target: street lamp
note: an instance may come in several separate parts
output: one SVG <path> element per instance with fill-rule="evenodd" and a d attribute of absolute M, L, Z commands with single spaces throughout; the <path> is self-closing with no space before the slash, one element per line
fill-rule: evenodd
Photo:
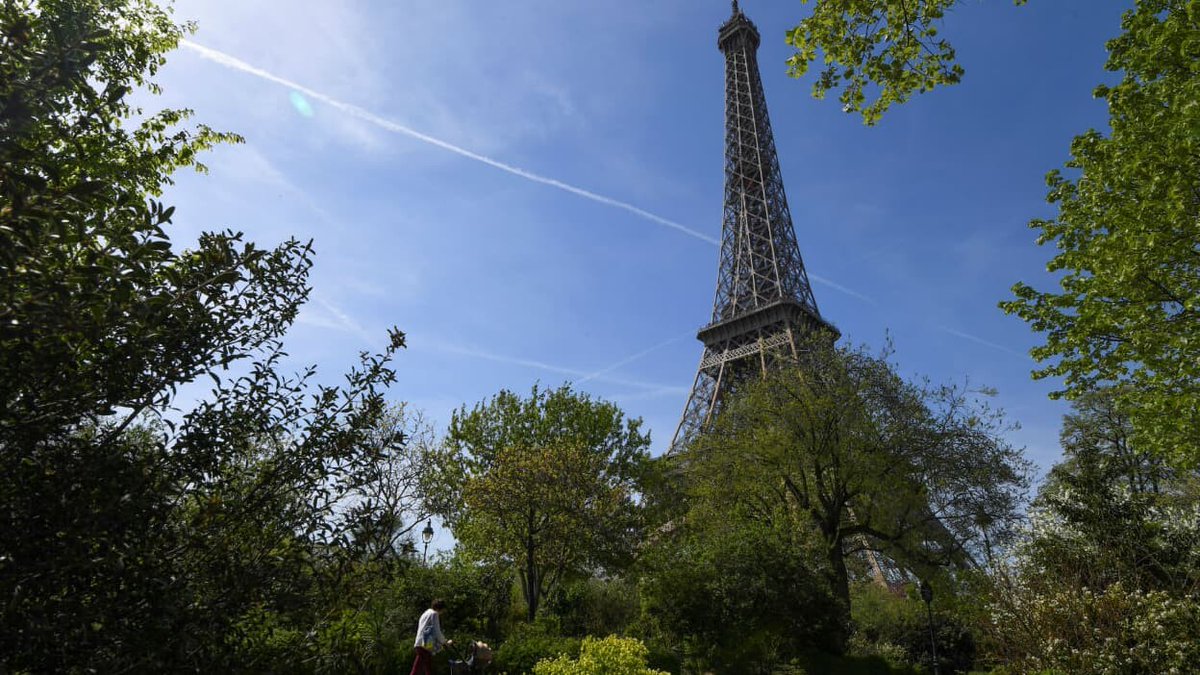
<path fill-rule="evenodd" d="M 427 554 L 428 546 L 434 535 L 434 531 L 431 525 L 431 520 L 428 520 L 426 525 L 421 534 L 424 545 L 423 558 L 423 564 L 427 564 Z"/>
<path fill-rule="evenodd" d="M 920 594 L 927 607 L 929 632 L 933 663 L 933 669 L 934 675 L 939 675 L 939 663 L 937 655 L 932 611 L 931 604 L 933 597 L 933 590 L 927 581 L 922 581 L 920 585 Z"/>

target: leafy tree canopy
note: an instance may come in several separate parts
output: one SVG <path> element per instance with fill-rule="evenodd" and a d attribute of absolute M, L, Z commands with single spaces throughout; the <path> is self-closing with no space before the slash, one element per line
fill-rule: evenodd
<path fill-rule="evenodd" d="M 1038 244 L 1054 244 L 1057 251 L 1047 270 L 1057 275 L 1058 290 L 1044 292 L 1025 282 L 1014 285 L 1015 298 L 1001 303 L 1004 311 L 1016 314 L 1045 336 L 1045 343 L 1031 352 L 1045 364 L 1034 377 L 1063 377 L 1063 386 L 1054 396 L 1076 397 L 1098 387 L 1127 384 L 1117 389 L 1129 412 L 1140 447 L 1180 462 L 1200 463 L 1200 307 L 1200 111 L 1200 3 L 1195 0 L 1138 0 L 1122 19 L 1122 34 L 1108 42 L 1107 70 L 1121 74 L 1121 82 L 1094 90 L 1108 104 L 1110 132 L 1091 130 L 1074 139 L 1065 171 L 1048 174 L 1049 201 L 1058 206 L 1058 217 L 1030 223 L 1039 233 Z M 959 0 L 814 0 L 812 13 L 788 33 L 787 42 L 797 49 L 789 61 L 790 74 L 801 77 L 819 57 L 825 64 L 813 87 L 815 97 L 842 86 L 840 98 L 845 110 L 861 112 L 866 123 L 873 125 L 892 104 L 902 103 L 914 94 L 959 81 L 963 73 L 951 44 L 937 33 L 944 14 L 959 4 Z"/>
<path fill-rule="evenodd" d="M 1067 173 L 1049 174 L 1049 201 L 1059 206 L 1056 219 L 1032 221 L 1031 227 L 1040 230 L 1039 244 L 1053 244 L 1057 250 L 1047 269 L 1058 274 L 1058 290 L 1041 291 L 1021 282 L 1012 288 L 1017 298 L 1000 304 L 1045 334 L 1046 343 L 1032 350 L 1036 359 L 1049 362 L 1034 377 L 1063 377 L 1064 387 L 1056 394 L 1076 398 L 1096 388 L 1120 384 L 1112 391 L 1129 417 L 1138 448 L 1179 462 L 1200 463 L 1200 113 L 1200 2 L 1189 0 L 1142 0 L 1123 17 L 1124 34 L 1110 42 L 1107 69 L 1124 74 L 1120 84 L 1095 90 L 1109 105 L 1111 133 L 1090 131 L 1074 139 Z"/>
<path fill-rule="evenodd" d="M 384 409 L 382 389 L 395 378 L 387 363 L 404 338 L 396 331 L 383 355 L 367 355 L 340 387 L 311 387 L 312 369 L 294 376 L 280 374 L 281 338 L 307 296 L 312 246 L 294 240 L 264 250 L 232 231 L 204 233 L 192 249 L 177 250 L 166 233 L 175 211 L 156 200 L 179 167 L 201 168 L 195 157 L 214 143 L 240 140 L 204 127 L 185 128 L 188 110 L 142 111 L 128 101 L 136 88 L 158 92 L 151 78 L 190 27 L 175 25 L 166 11 L 150 0 L 7 0 L 0 3 L 0 437 L 0 525 L 7 534 L 0 543 L 0 670 L 20 672 L 105 672 L 250 668 L 253 659 L 237 653 L 244 616 L 275 609 L 306 630 L 323 619 L 306 604 L 315 588 L 334 586 L 354 509 L 345 501 L 368 477 L 378 458 L 400 442 L 370 443 Z M 214 379 L 213 395 L 189 411 L 171 410 L 177 388 L 206 374 Z M 237 362 L 242 374 L 229 380 L 225 369 Z"/>
<path fill-rule="evenodd" d="M 1032 537 L 1019 549 L 1027 565 L 1026 576 L 1044 577 L 1048 584 L 1070 582 L 1078 586 L 1101 590 L 1120 581 L 1129 589 L 1162 590 L 1183 594 L 1200 591 L 1200 473 L 1172 468 L 1158 457 L 1135 447 L 1130 417 L 1123 412 L 1117 391 L 1105 390 L 1088 394 L 1073 402 L 1073 412 L 1065 417 L 1062 440 L 1065 459 L 1053 468 L 1034 503 Z"/>
<path fill-rule="evenodd" d="M 534 618 L 542 600 L 564 576 L 596 568 L 613 568 L 626 564 L 639 537 L 640 519 L 638 504 L 639 486 L 650 441 L 640 430 L 640 420 L 627 420 L 614 404 L 593 400 L 565 385 L 552 391 L 535 386 L 527 399 L 507 390 L 469 411 L 464 407 L 453 415 L 443 448 L 430 458 L 428 495 L 436 511 L 444 515 L 464 549 L 479 558 L 508 561 L 517 567 L 530 619 Z"/>
<path fill-rule="evenodd" d="M 842 87 L 839 98 L 845 112 L 860 112 L 866 125 L 874 125 L 893 104 L 904 103 L 915 93 L 924 93 L 939 86 L 957 84 L 964 72 L 949 41 L 939 35 L 938 27 L 946 12 L 958 4 L 960 0 L 813 0 L 811 14 L 788 32 L 787 43 L 796 49 L 788 61 L 788 73 L 795 78 L 803 77 L 814 62 L 821 58 L 824 66 L 813 85 L 813 97 L 822 98 L 830 91 Z M 1025 0 L 1014 0 L 1015 4 L 1024 4 Z"/>
<path fill-rule="evenodd" d="M 806 529 L 800 531 L 785 517 L 764 520 L 753 511 L 727 501 L 694 500 L 690 512 L 656 534 L 640 554 L 637 567 L 644 622 L 679 652 L 691 672 L 758 672 L 810 650 L 836 650 L 843 628 L 827 573 L 825 554 L 819 537 Z"/>
<path fill-rule="evenodd" d="M 900 378 L 886 358 L 870 356 L 860 349 L 837 348 L 821 336 L 812 336 L 800 366 L 748 384 L 721 412 L 712 432 L 701 437 L 680 458 L 699 501 L 735 505 L 764 522 L 785 518 L 794 532 L 814 532 L 819 538 L 832 590 L 840 600 L 843 623 L 849 620 L 848 557 L 857 552 L 875 552 L 925 576 L 941 565 L 965 565 L 1011 531 L 1027 482 L 1027 467 L 1018 450 L 1004 442 L 1002 419 L 958 388 L 909 383 Z"/>
<path fill-rule="evenodd" d="M 993 652 L 1011 669 L 1022 672 L 1162 672 L 1194 670 L 1200 658 L 1194 631 L 1200 612 L 1200 478 L 1194 470 L 1184 471 L 1135 446 L 1132 423 L 1116 391 L 1100 390 L 1076 399 L 1062 429 L 1064 460 L 1053 468 L 1032 507 L 1028 529 L 1006 564 L 997 567 L 983 623 Z"/>

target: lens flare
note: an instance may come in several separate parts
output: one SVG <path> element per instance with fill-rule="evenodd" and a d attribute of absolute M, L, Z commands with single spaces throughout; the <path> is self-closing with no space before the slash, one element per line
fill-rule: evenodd
<path fill-rule="evenodd" d="M 294 90 L 290 92 L 289 97 L 291 103 L 298 113 L 307 118 L 313 117 L 314 111 L 311 105 L 305 97 L 299 92 Z"/>

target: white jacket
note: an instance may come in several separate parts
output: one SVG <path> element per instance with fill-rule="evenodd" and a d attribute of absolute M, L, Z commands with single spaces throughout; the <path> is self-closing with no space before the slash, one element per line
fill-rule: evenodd
<path fill-rule="evenodd" d="M 432 609 L 427 609 L 421 616 L 419 620 L 417 634 L 414 646 L 423 648 L 436 653 L 447 640 L 441 631 L 438 613 Z"/>

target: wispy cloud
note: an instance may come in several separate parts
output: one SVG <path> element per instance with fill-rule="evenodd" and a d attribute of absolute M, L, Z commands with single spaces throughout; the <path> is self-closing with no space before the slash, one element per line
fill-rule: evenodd
<path fill-rule="evenodd" d="M 690 390 L 684 387 L 663 387 L 657 389 L 607 396 L 606 398 L 615 402 L 627 403 L 658 398 L 668 396 L 682 396 L 687 394 Z"/>
<path fill-rule="evenodd" d="M 291 199 L 296 200 L 326 223 L 340 229 L 343 224 L 325 209 L 306 191 L 301 189 L 261 152 L 253 146 L 248 146 L 231 155 L 239 159 L 230 163 L 231 177 L 248 181 L 259 180 L 285 191 Z"/>
<path fill-rule="evenodd" d="M 942 325 L 937 328 L 943 331 L 954 336 L 974 342 L 1012 355 L 1024 358 L 1026 355 L 1020 352 L 1005 346 L 965 332 Z"/>
<path fill-rule="evenodd" d="M 340 100 L 254 66 L 223 52 L 209 48 L 186 39 L 182 45 L 203 57 L 221 65 L 295 90 L 314 100 L 318 100 L 347 114 L 385 130 L 409 137 L 531 181 L 559 189 L 595 202 L 623 210 L 660 225 L 674 229 L 695 238 L 719 246 L 718 240 L 686 226 L 623 201 L 596 193 L 577 186 L 505 163 L 418 131 L 349 103 Z"/>
<path fill-rule="evenodd" d="M 819 275 L 809 273 L 808 275 L 811 280 L 815 282 L 829 287 L 873 305 L 879 304 L 874 299 L 859 292 Z"/>
<path fill-rule="evenodd" d="M 533 182 L 549 186 L 592 201 L 629 212 L 645 220 L 667 227 L 714 246 L 720 246 L 719 240 L 682 224 L 623 201 L 607 196 L 497 160 L 419 131 L 250 64 L 224 52 L 204 46 L 189 40 L 183 40 L 182 46 L 217 64 L 285 87 L 328 105 L 362 121 L 369 123 L 387 131 L 409 137 Z M 810 274 L 813 281 L 871 304 L 877 304 L 872 298 L 827 278 Z"/>
<path fill-rule="evenodd" d="M 677 336 L 664 341 L 620 360 L 606 367 L 584 376 L 574 381 L 574 384 L 580 384 L 587 381 L 600 378 L 622 367 L 638 360 L 657 350 L 679 341 L 688 336 Z"/>
<path fill-rule="evenodd" d="M 314 296 L 309 304 L 305 305 L 301 310 L 297 318 L 297 323 L 354 334 L 369 345 L 378 345 L 382 339 L 382 335 L 374 335 L 367 330 L 338 306 L 322 297 Z M 323 312 L 313 311 L 313 304 L 320 306 Z"/>
<path fill-rule="evenodd" d="M 443 342 L 434 342 L 430 346 L 439 351 L 513 365 L 523 366 L 554 373 L 571 376 L 573 378 L 585 377 L 612 384 L 635 387 L 639 389 L 675 393 L 687 393 L 688 389 L 684 387 L 674 387 L 660 384 L 610 377 L 603 374 L 589 373 L 579 369 L 563 367 L 537 360 L 490 352 Z"/>

